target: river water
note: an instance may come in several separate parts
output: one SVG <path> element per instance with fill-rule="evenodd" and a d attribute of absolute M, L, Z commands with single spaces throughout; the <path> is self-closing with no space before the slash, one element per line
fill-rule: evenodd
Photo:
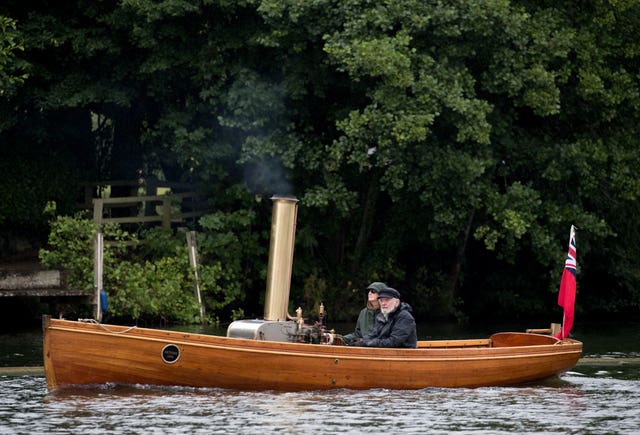
<path fill-rule="evenodd" d="M 79 433 L 241 433 L 252 434 L 275 433 L 478 433 L 637 434 L 640 430 L 640 324 L 574 329 L 574 336 L 585 343 L 584 357 L 576 367 L 560 377 L 525 386 L 466 389 L 429 388 L 416 391 L 391 391 L 382 389 L 362 391 L 340 390 L 287 393 L 275 392 L 247 392 L 205 389 L 109 385 L 87 388 L 72 388 L 48 392 L 44 376 L 36 371 L 30 374 L 9 374 L 0 370 L 0 434 Z M 0 334 L 0 366 L 41 365 L 38 331 L 14 334 Z M 393 373 L 372 373 L 371 376 L 393 376 Z"/>

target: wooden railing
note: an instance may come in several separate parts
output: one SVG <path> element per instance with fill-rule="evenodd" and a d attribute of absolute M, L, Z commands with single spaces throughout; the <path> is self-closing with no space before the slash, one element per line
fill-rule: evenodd
<path fill-rule="evenodd" d="M 95 182 L 88 182 L 83 184 L 83 203 L 82 208 L 93 209 L 93 220 L 98 224 L 112 223 L 131 224 L 159 223 L 165 228 L 169 228 L 172 223 L 183 222 L 188 219 L 198 217 L 206 213 L 208 209 L 205 199 L 200 195 L 192 191 L 194 185 L 182 183 L 163 181 L 153 178 L 145 179 L 141 178 L 132 180 L 115 180 Z"/>
<path fill-rule="evenodd" d="M 159 223 L 165 228 L 170 228 L 172 222 L 182 222 L 188 219 L 200 216 L 206 213 L 206 205 L 198 194 L 194 192 L 186 192 L 182 193 L 172 193 L 165 195 L 120 197 L 112 198 L 93 198 L 93 219 L 96 224 L 115 223 L 125 224 L 144 223 Z M 114 216 L 114 209 L 128 209 L 122 213 L 118 213 Z"/>
<path fill-rule="evenodd" d="M 93 199 L 96 198 L 121 196 L 137 196 L 142 194 L 147 195 L 157 195 L 161 194 L 163 190 L 170 190 L 174 192 L 182 192 L 191 191 L 195 188 L 192 184 L 176 182 L 164 181 L 153 178 L 146 179 L 142 178 L 138 179 L 120 180 L 96 181 L 85 182 L 81 184 L 82 190 L 82 205 L 86 208 L 91 208 Z M 119 194 L 113 192 L 117 190 Z"/>
<path fill-rule="evenodd" d="M 163 228 L 170 228 L 173 223 L 180 223 L 203 215 L 209 211 L 205 198 L 193 191 L 183 191 L 194 187 L 186 184 L 161 181 L 154 179 L 146 180 L 122 180 L 88 183 L 84 183 L 84 208 L 93 208 L 93 221 L 99 225 L 110 223 L 127 224 L 161 224 Z M 103 315 L 100 302 L 103 285 L 103 251 L 106 244 L 115 244 L 129 246 L 144 243 L 138 240 L 132 241 L 104 241 L 104 235 L 100 229 L 95 235 L 93 243 L 94 251 L 94 293 L 92 302 L 94 309 L 94 319 L 101 321 Z M 194 257 L 190 261 L 196 273 L 197 282 L 197 272 L 195 252 L 195 236 L 192 234 L 189 255 Z M 196 285 L 196 292 L 200 306 L 201 316 L 204 320 L 204 310 L 198 285 Z M 126 196 L 116 196 L 118 192 Z"/>

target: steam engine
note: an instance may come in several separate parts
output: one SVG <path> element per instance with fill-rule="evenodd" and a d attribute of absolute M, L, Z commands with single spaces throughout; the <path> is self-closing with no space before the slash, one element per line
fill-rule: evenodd
<path fill-rule="evenodd" d="M 312 325 L 305 324 L 301 308 L 297 308 L 295 318 L 287 313 L 288 306 L 293 260 L 298 201 L 295 197 L 273 196 L 272 226 L 271 232 L 264 319 L 242 320 L 234 321 L 228 328 L 227 333 L 228 337 L 270 341 L 327 344 L 340 344 L 341 338 L 332 331 L 327 331 L 324 324 L 325 310 L 321 303 L 319 313 L 319 320 Z"/>

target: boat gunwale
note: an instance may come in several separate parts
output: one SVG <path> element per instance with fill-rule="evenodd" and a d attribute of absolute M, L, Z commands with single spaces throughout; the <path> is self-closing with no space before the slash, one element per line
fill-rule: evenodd
<path fill-rule="evenodd" d="M 164 343 L 237 352 L 282 355 L 315 358 L 333 359 L 338 358 L 359 360 L 401 361 L 412 362 L 494 360 L 499 359 L 540 358 L 553 356 L 578 354 L 578 359 L 582 352 L 582 342 L 575 341 L 552 344 L 516 346 L 506 347 L 460 347 L 403 349 L 395 348 L 391 349 L 341 346 L 318 344 L 261 341 L 238 338 L 144 328 L 138 328 L 130 331 L 143 332 L 151 332 L 151 336 L 138 334 L 123 334 L 93 327 L 79 327 L 49 324 L 46 328 L 70 333 L 106 336 L 115 335 L 124 339 Z M 526 349 L 530 352 L 517 352 L 518 349 Z M 567 350 L 558 351 L 559 345 Z M 185 333 L 186 337 L 175 337 Z M 164 333 L 168 337 L 158 337 Z"/>

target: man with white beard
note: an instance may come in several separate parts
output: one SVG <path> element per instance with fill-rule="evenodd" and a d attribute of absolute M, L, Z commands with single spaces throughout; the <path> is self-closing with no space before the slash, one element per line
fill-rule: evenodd
<path fill-rule="evenodd" d="M 400 293 L 395 289 L 386 287 L 380 290 L 378 294 L 378 300 L 380 307 L 380 313 L 377 314 L 376 321 L 373 331 L 358 341 L 353 344 L 357 346 L 372 347 L 392 347 L 413 348 L 417 348 L 417 336 L 415 320 L 411 313 L 411 307 L 406 303 L 400 301 Z"/>

